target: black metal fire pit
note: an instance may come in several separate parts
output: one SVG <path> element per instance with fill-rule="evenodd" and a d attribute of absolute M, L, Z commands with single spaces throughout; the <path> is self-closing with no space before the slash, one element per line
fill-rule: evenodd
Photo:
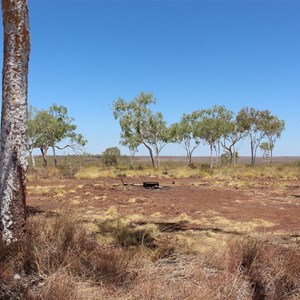
<path fill-rule="evenodd" d="M 159 183 L 157 182 L 143 182 L 143 187 L 147 189 L 159 189 Z"/>

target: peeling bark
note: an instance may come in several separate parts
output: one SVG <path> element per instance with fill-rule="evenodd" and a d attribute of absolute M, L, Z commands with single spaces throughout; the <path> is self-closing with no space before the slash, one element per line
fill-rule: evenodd
<path fill-rule="evenodd" d="M 26 198 L 26 181 L 27 161 L 26 157 L 27 149 L 27 107 L 28 65 L 30 49 L 29 21 L 28 14 L 27 0 L 2 0 L 2 8 L 4 32 L 4 52 L 3 67 L 2 90 L 1 142 L 0 165 L 1 174 L 0 177 L 0 221 L 1 237 L 5 244 L 9 244 L 20 239 L 23 235 L 26 216 L 25 214 Z"/>

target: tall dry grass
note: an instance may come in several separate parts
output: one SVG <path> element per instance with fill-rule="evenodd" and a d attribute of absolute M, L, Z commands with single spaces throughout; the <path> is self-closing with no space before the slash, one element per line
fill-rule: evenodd
<path fill-rule="evenodd" d="M 255 166 L 251 166 L 242 162 L 238 162 L 235 166 L 224 165 L 218 166 L 210 170 L 209 165 L 205 160 L 201 161 L 196 161 L 192 168 L 188 168 L 185 161 L 167 160 L 162 160 L 160 166 L 153 170 L 148 160 L 136 160 L 132 166 L 125 156 L 116 166 L 108 167 L 103 165 L 99 156 L 86 155 L 64 156 L 58 157 L 58 164 L 55 168 L 51 157 L 49 159 L 49 163 L 47 168 L 43 168 L 41 158 L 37 157 L 36 161 L 38 167 L 34 170 L 29 163 L 29 179 L 43 178 L 74 177 L 81 179 L 91 179 L 109 177 L 115 178 L 121 176 L 133 177 L 138 176 L 157 177 L 180 178 L 197 177 L 219 179 L 251 179 L 257 178 L 296 179 L 300 179 L 300 166 L 299 162 L 281 163 L 277 162 L 271 165 L 268 162 L 263 164 L 261 163 Z"/>
<path fill-rule="evenodd" d="M 29 219 L 24 240 L 9 246 L 0 245 L 0 299 L 77 299 L 77 293 L 75 287 L 78 281 L 88 281 L 98 285 L 103 283 L 114 286 L 120 286 L 133 280 L 133 274 L 127 269 L 128 263 L 130 258 L 127 251 L 121 248 L 109 249 L 109 250 L 97 243 L 96 239 L 84 230 L 76 221 L 71 218 L 65 216 L 52 219 L 39 218 Z"/>
<path fill-rule="evenodd" d="M 258 179 L 262 178 L 267 179 L 300 179 L 300 169 L 298 163 L 281 163 L 283 164 L 269 165 L 270 164 L 263 165 L 251 166 L 243 164 L 239 164 L 232 166 L 222 166 L 216 167 L 211 170 L 209 168 L 205 163 L 192 168 L 190 168 L 182 164 L 174 164 L 166 165 L 162 164 L 159 168 L 154 169 L 148 166 L 141 168 L 131 169 L 133 168 L 124 168 L 120 169 L 115 167 L 105 168 L 94 166 L 84 167 L 79 171 L 77 172 L 75 176 L 80 179 L 91 179 L 107 177 L 115 178 L 120 176 L 133 177 L 143 176 L 150 177 L 181 178 L 199 178 L 228 180 L 235 179 L 243 179 L 247 180 L 252 179 Z"/>
<path fill-rule="evenodd" d="M 274 300 L 294 300 L 300 298 L 300 254 L 298 246 L 289 247 L 247 238 L 233 238 L 227 237 L 226 242 L 217 246 L 212 245 L 199 252 L 177 246 L 176 234 L 166 236 L 160 235 L 152 236 L 151 247 L 140 242 L 140 233 L 128 225 L 122 224 L 122 228 L 127 232 L 120 237 L 116 231 L 120 224 L 108 223 L 100 225 L 101 230 L 112 234 L 118 242 L 111 245 L 102 245 L 97 240 L 97 235 L 88 233 L 76 219 L 65 216 L 52 218 L 36 217 L 29 219 L 26 235 L 23 241 L 9 246 L 0 245 L 0 299 L 64 299 L 68 300 L 121 299 L 127 300 L 140 299 L 170 299 L 253 300 L 257 299 Z M 200 238 L 198 243 L 207 243 Z"/>

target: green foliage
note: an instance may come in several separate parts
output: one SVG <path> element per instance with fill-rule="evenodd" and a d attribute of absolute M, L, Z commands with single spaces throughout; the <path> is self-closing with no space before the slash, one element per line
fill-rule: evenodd
<path fill-rule="evenodd" d="M 215 165 L 218 165 L 221 155 L 221 146 L 229 155 L 229 160 L 230 164 L 234 164 L 237 157 L 238 143 L 247 136 L 250 138 L 251 152 L 251 164 L 255 165 L 256 154 L 257 150 L 263 139 L 267 139 L 271 149 L 270 153 L 272 158 L 272 152 L 274 148 L 276 140 L 280 138 L 285 126 L 285 122 L 279 119 L 267 110 L 262 111 L 247 107 L 242 109 L 235 117 L 234 113 L 223 106 L 214 105 L 213 108 L 197 110 L 189 114 L 183 114 L 180 121 L 173 124 L 168 128 L 161 112 L 153 113 L 149 106 L 155 104 L 156 100 L 151 93 L 142 93 L 127 104 L 121 97 L 112 104 L 114 108 L 113 112 L 115 119 L 118 119 L 121 127 L 121 144 L 129 148 L 132 158 L 139 146 L 143 145 L 148 149 L 153 166 L 155 165 L 153 151 L 156 155 L 156 165 L 158 165 L 158 157 L 160 152 L 167 143 L 178 143 L 182 144 L 186 152 L 188 165 L 192 166 L 192 156 L 194 151 L 202 142 L 208 144 L 210 148 L 211 158 L 210 166 L 213 167 L 213 151 L 216 155 Z"/>
<path fill-rule="evenodd" d="M 194 112 L 195 117 L 198 122 L 198 133 L 200 137 L 206 141 L 209 145 L 213 145 L 220 139 L 222 135 L 226 133 L 230 125 L 230 122 L 232 118 L 233 112 L 229 111 L 223 106 L 219 106 L 215 105 L 210 109 L 199 110 Z"/>
<path fill-rule="evenodd" d="M 223 106 L 219 106 L 215 105 L 210 109 L 205 109 L 196 111 L 192 114 L 194 114 L 197 121 L 198 133 L 200 138 L 208 144 L 210 148 L 211 158 L 210 167 L 213 168 L 213 151 L 214 149 L 219 157 L 218 151 L 221 138 L 223 135 L 227 134 L 233 114 L 233 112 L 229 111 Z"/>
<path fill-rule="evenodd" d="M 239 112 L 237 116 L 237 121 L 240 127 L 250 139 L 251 153 L 251 164 L 254 165 L 255 163 L 256 153 L 259 146 L 263 138 L 268 138 L 271 149 L 271 154 L 274 147 L 276 139 L 281 136 L 281 134 L 284 129 L 284 121 L 278 119 L 278 117 L 271 114 L 269 110 L 264 110 L 260 111 L 253 108 L 246 107 Z"/>
<path fill-rule="evenodd" d="M 184 114 L 181 118 L 180 122 L 171 125 L 170 130 L 170 140 L 173 142 L 179 143 L 183 146 L 186 151 L 188 161 L 188 165 L 191 166 L 192 164 L 192 155 L 195 149 L 200 145 L 201 139 L 198 130 L 199 129 L 195 114 Z"/>
<path fill-rule="evenodd" d="M 110 147 L 112 148 L 107 148 L 101 155 L 101 159 L 105 166 L 113 166 L 117 165 L 121 157 L 121 153 L 119 149 L 116 147 Z"/>
<path fill-rule="evenodd" d="M 28 149 L 31 153 L 34 148 L 42 149 L 46 152 L 49 147 L 60 149 L 70 148 L 75 151 L 81 149 L 87 142 L 82 135 L 75 132 L 77 127 L 74 123 L 74 119 L 68 116 L 68 112 L 66 107 L 54 104 L 47 110 L 43 110 L 39 111 L 37 108 L 30 107 L 28 115 Z M 64 146 L 58 146 L 63 142 Z"/>
<path fill-rule="evenodd" d="M 235 151 L 234 154 L 230 153 L 229 151 L 225 151 L 221 156 L 221 164 L 223 165 L 232 164 L 232 159 L 233 157 L 236 162 L 239 157 L 238 152 Z M 233 155 L 234 157 L 231 156 Z"/>
<path fill-rule="evenodd" d="M 135 152 L 139 145 L 143 145 L 148 149 L 152 162 L 153 166 L 155 166 L 153 151 L 155 152 L 156 158 L 156 164 L 158 164 L 158 158 L 159 154 L 169 139 L 169 132 L 167 128 L 166 123 L 163 118 L 163 115 L 159 112 L 153 113 L 149 107 L 151 105 L 155 104 L 156 101 L 152 93 L 147 93 L 141 92 L 139 96 L 135 97 L 132 101 L 128 102 L 121 98 L 113 102 L 113 114 L 116 120 L 118 118 L 121 129 L 121 144 L 128 147 L 131 151 Z"/>
<path fill-rule="evenodd" d="M 273 150 L 275 146 L 276 140 L 281 137 L 281 135 L 285 128 L 285 123 L 283 120 L 279 120 L 277 116 L 272 115 L 270 116 L 269 117 L 268 121 L 265 125 L 265 127 L 264 129 L 266 138 L 267 138 L 270 149 L 270 154 L 272 159 Z"/>
<path fill-rule="evenodd" d="M 260 144 L 259 147 L 262 152 L 263 152 L 263 157 L 269 157 L 270 155 L 271 150 L 271 146 L 268 142 L 264 142 Z"/>
<path fill-rule="evenodd" d="M 83 156 L 62 156 L 57 167 L 61 172 L 61 173 L 63 176 L 72 178 L 82 169 L 85 164 L 84 159 L 85 161 L 85 157 Z"/>

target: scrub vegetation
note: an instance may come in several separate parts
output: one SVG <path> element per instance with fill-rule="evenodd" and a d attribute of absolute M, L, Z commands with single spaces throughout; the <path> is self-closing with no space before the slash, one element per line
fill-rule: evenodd
<path fill-rule="evenodd" d="M 57 157 L 58 164 L 44 168 L 42 156 L 36 158 L 36 169 L 30 168 L 28 179 L 28 199 L 26 233 L 23 239 L 10 245 L 0 244 L 0 299 L 194 299 L 266 299 L 270 300 L 289 299 L 300 299 L 299 235 L 296 229 L 288 228 L 276 213 L 273 203 L 280 200 L 283 195 L 299 189 L 299 162 L 276 162 L 271 165 L 267 162 L 260 161 L 255 167 L 239 162 L 236 166 L 224 165 L 210 171 L 209 159 L 196 161 L 194 168 L 187 167 L 184 159 L 176 161 L 162 160 L 159 168 L 153 169 L 149 160 L 137 158 L 132 162 L 112 148 L 102 156 L 85 156 Z M 126 182 L 139 182 L 148 178 L 162 183 L 160 191 L 148 191 L 140 187 L 123 186 L 120 180 L 121 175 Z M 236 217 L 220 210 L 223 204 L 212 204 L 211 209 L 205 206 L 213 200 L 217 202 L 221 194 L 230 206 L 239 207 Z M 254 208 L 260 205 L 269 209 L 266 215 L 255 213 L 244 207 L 250 200 Z M 280 204 L 284 211 L 290 207 L 297 213 L 298 206 L 285 200 L 285 204 Z M 116 155 L 118 160 L 112 164 L 107 163 L 107 154 Z M 266 193 L 248 200 L 247 195 L 252 191 Z M 264 196 L 272 192 L 278 193 L 278 198 L 270 200 Z M 185 200 L 184 209 L 180 205 L 182 196 Z M 78 169 L 68 169 L 72 166 L 78 165 Z M 246 219 L 236 219 L 244 214 Z M 193 205 L 192 194 L 196 201 Z"/>

